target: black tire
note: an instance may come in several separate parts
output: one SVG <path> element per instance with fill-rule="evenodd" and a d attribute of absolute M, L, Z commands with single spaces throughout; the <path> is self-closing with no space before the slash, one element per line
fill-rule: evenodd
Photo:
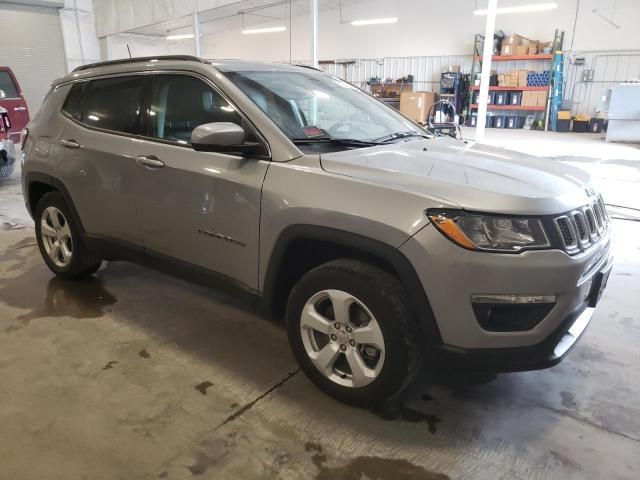
<path fill-rule="evenodd" d="M 419 329 L 409 307 L 409 302 L 402 286 L 395 277 L 377 267 L 360 261 L 348 259 L 339 259 L 324 264 L 306 273 L 293 288 L 288 299 L 286 318 L 286 325 L 290 346 L 301 368 L 312 382 L 325 393 L 342 402 L 362 407 L 377 407 L 398 394 L 406 387 L 418 370 L 422 359 L 423 342 Z M 346 292 L 364 304 L 374 316 L 382 333 L 385 348 L 384 359 L 381 369 L 375 380 L 365 386 L 357 387 L 340 385 L 323 374 L 312 362 L 305 349 L 300 328 L 302 311 L 309 299 L 323 290 L 340 290 Z"/>
<path fill-rule="evenodd" d="M 5 178 L 10 177 L 14 170 L 15 163 L 11 163 L 13 164 L 6 164 L 0 167 L 0 178 Z"/>
<path fill-rule="evenodd" d="M 62 194 L 58 192 L 49 192 L 42 197 L 38 203 L 34 215 L 35 221 L 36 239 L 42 256 L 49 269 L 59 277 L 66 279 L 76 279 L 95 273 L 101 266 L 102 260 L 98 258 L 89 252 L 85 245 L 79 228 Z M 67 265 L 63 267 L 56 265 L 51 259 L 47 253 L 44 244 L 42 232 L 42 219 L 44 211 L 49 207 L 55 207 L 61 212 L 69 226 L 71 233 L 71 238 L 73 247 L 71 259 Z"/>

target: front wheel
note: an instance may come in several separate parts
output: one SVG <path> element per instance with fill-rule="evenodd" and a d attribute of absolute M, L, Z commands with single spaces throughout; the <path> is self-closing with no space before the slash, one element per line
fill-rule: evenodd
<path fill-rule="evenodd" d="M 360 406 L 377 406 L 400 392 L 417 370 L 420 358 L 420 338 L 403 289 L 395 277 L 376 267 L 356 260 L 336 260 L 318 267 L 306 273 L 292 290 L 287 307 L 287 331 L 292 350 L 302 369 L 312 382 L 327 394 L 343 402 Z"/>

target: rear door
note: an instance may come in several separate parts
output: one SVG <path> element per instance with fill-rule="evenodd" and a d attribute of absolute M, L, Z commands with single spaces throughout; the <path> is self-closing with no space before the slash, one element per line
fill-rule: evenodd
<path fill-rule="evenodd" d="M 59 142 L 63 154 L 58 169 L 79 213 L 87 234 L 102 240 L 116 240 L 129 246 L 142 246 L 142 237 L 136 211 L 137 187 L 135 181 L 137 170 L 135 155 L 140 142 L 136 139 L 140 129 L 141 107 L 148 75 L 130 75 L 97 79 L 74 84 L 62 109 L 67 120 Z"/>
<path fill-rule="evenodd" d="M 22 92 L 17 81 L 10 68 L 6 67 L 0 67 L 0 106 L 7 110 L 11 124 L 10 137 L 14 142 L 18 143 L 20 139 L 20 133 L 30 120 L 28 108 Z"/>

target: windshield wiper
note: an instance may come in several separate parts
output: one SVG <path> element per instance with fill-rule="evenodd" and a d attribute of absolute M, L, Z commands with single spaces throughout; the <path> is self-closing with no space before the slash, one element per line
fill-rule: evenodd
<path fill-rule="evenodd" d="M 372 140 L 375 142 L 382 142 L 382 143 L 404 138 L 413 137 L 420 137 L 428 139 L 433 138 L 427 134 L 423 134 L 416 131 L 406 131 L 404 132 L 397 132 Z"/>
<path fill-rule="evenodd" d="M 292 139 L 293 143 L 302 145 L 307 144 L 315 144 L 322 143 L 334 145 L 339 145 L 361 147 L 373 146 L 382 144 L 382 142 L 374 141 L 368 141 L 355 139 L 343 138 L 319 137 L 313 138 L 296 138 Z"/>

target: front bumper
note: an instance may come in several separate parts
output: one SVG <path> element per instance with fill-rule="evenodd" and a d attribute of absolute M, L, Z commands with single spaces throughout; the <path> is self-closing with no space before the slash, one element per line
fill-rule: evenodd
<path fill-rule="evenodd" d="M 451 371 L 462 371 L 470 373 L 493 372 L 491 373 L 526 371 L 548 368 L 557 364 L 567 355 L 582 335 L 591 321 L 595 308 L 587 306 L 587 301 L 580 308 L 568 315 L 556 330 L 539 344 L 525 347 L 490 349 L 465 349 L 444 345 L 436 352 L 435 362 L 440 369 Z"/>
<path fill-rule="evenodd" d="M 571 256 L 560 250 L 527 251 L 520 254 L 505 254 L 470 251 L 456 245 L 447 239 L 429 224 L 399 248 L 413 265 L 422 283 L 434 314 L 440 334 L 442 354 L 454 363 L 456 358 L 464 359 L 466 365 L 474 362 L 492 364 L 494 371 L 526 370 L 550 366 L 559 361 L 569 350 L 583 331 L 578 327 L 594 310 L 588 307 L 593 284 L 599 272 L 610 267 L 612 260 L 609 250 L 610 240 L 607 236 L 587 250 Z M 536 326 L 528 330 L 510 331 L 490 331 L 482 328 L 473 309 L 471 298 L 477 294 L 534 295 L 555 295 L 556 305 Z M 573 325 L 580 318 L 580 323 Z"/>

